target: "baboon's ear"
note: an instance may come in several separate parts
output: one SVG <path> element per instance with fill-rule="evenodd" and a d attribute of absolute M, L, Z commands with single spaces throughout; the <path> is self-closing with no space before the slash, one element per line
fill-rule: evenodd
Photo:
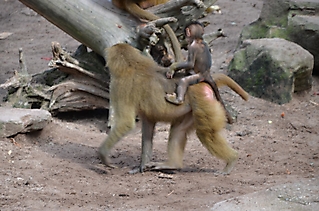
<path fill-rule="evenodd" d="M 186 28 L 185 33 L 186 31 L 186 36 L 189 37 L 191 36 L 190 29 L 188 28 Z"/>

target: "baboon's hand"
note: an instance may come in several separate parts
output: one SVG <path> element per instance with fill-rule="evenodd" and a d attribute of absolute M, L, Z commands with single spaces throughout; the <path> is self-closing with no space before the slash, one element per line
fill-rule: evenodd
<path fill-rule="evenodd" d="M 169 79 L 173 78 L 174 73 L 175 71 L 171 69 L 170 70 L 166 72 L 166 77 Z"/>

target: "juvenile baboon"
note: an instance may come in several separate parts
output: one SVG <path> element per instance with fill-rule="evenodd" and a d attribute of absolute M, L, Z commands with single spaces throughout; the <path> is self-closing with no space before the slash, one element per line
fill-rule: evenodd
<path fill-rule="evenodd" d="M 197 136 L 210 153 L 225 161 L 226 165 L 223 172 L 229 174 L 236 162 L 238 156 L 236 151 L 231 148 L 225 139 L 220 133 L 225 124 L 225 112 L 223 108 L 215 98 L 211 87 L 205 83 L 201 83 L 191 86 L 188 90 L 185 97 L 185 101 L 182 105 L 177 106 L 167 102 L 164 97 L 166 93 L 174 91 L 176 87 L 175 81 L 166 79 L 166 75 L 167 69 L 159 66 L 150 58 L 142 55 L 140 51 L 127 44 L 117 44 L 108 49 L 107 56 L 107 64 L 111 74 L 110 91 L 110 99 L 114 114 L 114 125 L 111 129 L 106 139 L 99 148 L 98 152 L 103 163 L 111 167 L 109 155 L 115 144 L 135 126 L 135 118 L 137 115 L 141 118 L 142 124 L 142 151 L 140 169 L 141 171 L 150 166 L 154 169 L 178 169 L 183 167 L 182 163 L 184 151 L 187 139 L 187 133 L 193 128 L 195 128 Z M 167 122 L 171 124 L 168 145 L 168 160 L 164 163 L 150 163 L 152 155 L 152 142 L 155 124 L 158 122 Z M 228 86 L 247 100 L 249 95 L 237 84 L 231 79 L 224 74 L 214 76 L 217 86 L 222 85 Z"/>
<path fill-rule="evenodd" d="M 210 84 L 212 88 L 217 99 L 225 109 L 227 119 L 230 124 L 233 123 L 233 119 L 229 112 L 228 112 L 220 95 L 216 84 L 211 75 L 210 70 L 212 63 L 212 59 L 210 49 L 206 43 L 203 38 L 204 30 L 204 26 L 200 23 L 196 21 L 191 23 L 186 27 L 184 31 L 186 39 L 188 43 L 188 57 L 186 61 L 176 62 L 170 66 L 170 70 L 167 74 L 167 78 L 173 78 L 174 72 L 183 69 L 187 71 L 188 75 L 184 77 L 179 81 L 176 93 L 166 95 L 166 99 L 170 102 L 179 105 L 183 103 L 185 94 L 189 86 L 204 81 Z M 194 74 L 190 74 L 190 70 L 194 70 Z"/>

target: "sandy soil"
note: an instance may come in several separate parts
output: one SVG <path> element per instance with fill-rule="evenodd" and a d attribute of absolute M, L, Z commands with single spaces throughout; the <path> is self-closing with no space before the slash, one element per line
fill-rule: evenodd
<path fill-rule="evenodd" d="M 194 134 L 190 135 L 184 160 L 184 168 L 171 174 L 165 174 L 158 172 L 146 172 L 142 174 L 129 175 L 128 171 L 139 164 L 141 135 L 139 126 L 114 148 L 112 159 L 120 168 L 111 170 L 102 165 L 96 155 L 96 149 L 107 135 L 107 111 L 97 111 L 86 113 L 72 113 L 55 118 L 52 123 L 41 132 L 25 135 L 19 135 L 11 139 L 0 139 L 0 210 L 179 210 L 208 210 L 217 202 L 244 194 L 266 189 L 279 184 L 294 182 L 306 178 L 318 178 L 319 172 L 319 105 L 319 78 L 314 76 L 313 88 L 307 92 L 296 94 L 292 102 L 282 106 L 251 97 L 250 102 L 245 102 L 228 89 L 221 89 L 223 99 L 238 112 L 238 122 L 225 129 L 225 135 L 230 143 L 240 154 L 240 158 L 233 172 L 226 176 L 216 176 L 213 172 L 223 168 L 224 163 L 211 156 L 200 143 Z M 47 58 L 51 58 L 50 45 L 52 41 L 57 41 L 69 51 L 75 50 L 78 45 L 76 41 L 38 15 L 28 9 L 16 0 L 6 0 L 1 2 L 0 11 L 0 33 L 11 31 L 12 35 L 0 41 L 0 84 L 10 77 L 18 66 L 18 48 L 23 47 L 30 73 L 41 72 L 47 68 Z M 214 72 L 225 72 L 234 50 L 242 27 L 258 18 L 262 5 L 262 0 L 222 0 L 217 3 L 222 8 L 223 14 L 210 16 L 211 25 L 205 31 L 223 28 L 229 37 L 215 41 L 213 54 L 214 62 Z M 168 124 L 159 124 L 156 129 L 153 161 L 160 161 L 166 158 L 166 151 Z M 4 96 L 6 90 L 0 90 L 0 98 Z"/>

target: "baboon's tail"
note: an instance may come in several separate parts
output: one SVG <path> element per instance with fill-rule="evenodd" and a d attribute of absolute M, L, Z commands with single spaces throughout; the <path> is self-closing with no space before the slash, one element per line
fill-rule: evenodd
<path fill-rule="evenodd" d="M 195 86 L 190 86 L 188 90 L 188 95 L 193 114 L 196 133 L 201 142 L 208 151 L 213 155 L 229 163 L 237 159 L 237 152 L 231 148 L 226 140 L 221 133 L 226 124 L 225 111 L 221 105 L 215 98 L 211 96 L 207 90 L 209 88 L 211 93 L 212 91 L 207 85 L 202 83 Z"/>
<path fill-rule="evenodd" d="M 217 87 L 227 86 L 232 89 L 232 90 L 238 94 L 246 101 L 248 100 L 249 96 L 247 92 L 238 84 L 232 79 L 226 75 L 221 73 L 215 73 L 217 74 L 212 74 L 212 76 L 214 80 L 217 85 Z"/>

